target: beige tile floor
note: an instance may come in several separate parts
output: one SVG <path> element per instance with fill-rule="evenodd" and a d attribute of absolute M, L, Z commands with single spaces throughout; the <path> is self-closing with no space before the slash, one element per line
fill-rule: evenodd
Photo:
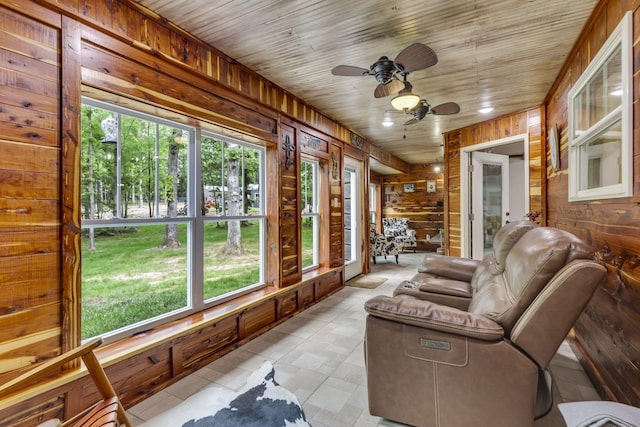
<path fill-rule="evenodd" d="M 400 282 L 413 277 L 422 254 L 403 253 L 397 266 L 391 256 L 387 261 L 380 258 L 370 274 L 389 279 L 375 290 L 347 287 L 316 305 L 290 319 L 264 334 L 128 410 L 133 425 L 139 425 L 145 420 L 176 405 L 200 390 L 213 384 L 235 391 L 243 386 L 249 374 L 255 370 L 267 359 L 274 365 L 277 381 L 296 395 L 303 407 L 308 421 L 313 427 L 372 426 L 398 426 L 400 425 L 368 414 L 363 345 L 365 319 L 364 302 L 370 297 L 381 294 L 389 295 Z M 563 344 L 550 365 L 555 380 L 557 400 L 568 401 L 600 400 L 598 395 L 568 345 Z M 547 416 L 536 422 L 535 427 L 565 426 L 556 408 Z"/>

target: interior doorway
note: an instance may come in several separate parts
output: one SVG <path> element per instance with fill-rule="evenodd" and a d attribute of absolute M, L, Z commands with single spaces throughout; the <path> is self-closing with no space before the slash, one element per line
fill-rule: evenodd
<path fill-rule="evenodd" d="M 491 250 L 495 233 L 507 222 L 523 219 L 529 208 L 529 164 L 528 135 L 524 134 L 463 148 L 461 152 L 461 178 L 461 193 L 461 256 L 481 260 L 487 252 Z"/>
<path fill-rule="evenodd" d="M 344 249 L 345 259 L 345 280 L 348 280 L 362 273 L 362 258 L 363 240 L 362 225 L 363 221 L 362 214 L 362 197 L 363 193 L 362 188 L 362 163 L 349 157 L 345 157 L 343 202 L 344 210 L 344 239 L 345 245 Z"/>

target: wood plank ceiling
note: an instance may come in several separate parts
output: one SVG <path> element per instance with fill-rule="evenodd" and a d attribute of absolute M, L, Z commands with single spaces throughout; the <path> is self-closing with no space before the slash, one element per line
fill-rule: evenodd
<path fill-rule="evenodd" d="M 448 0 L 379 0 L 357 1 L 333 0 L 135 0 L 211 45 L 365 137 L 371 142 L 412 164 L 430 163 L 442 156 L 442 133 L 522 109 L 541 104 L 580 32 L 598 0 Z M 457 103 L 461 110 L 458 114 L 447 116 L 428 115 L 420 122 L 407 126 L 402 125 L 412 117 L 392 109 L 390 98 L 374 98 L 373 93 L 377 84 L 373 76 L 342 77 L 332 75 L 331 69 L 339 64 L 368 68 L 382 55 L 393 59 L 401 50 L 415 42 L 426 44 L 438 55 L 436 66 L 410 73 L 408 77 L 414 92 L 434 106 L 451 101 Z M 395 124 L 389 128 L 381 125 L 387 113 Z M 495 109 L 484 116 L 477 110 L 489 106 Z"/>

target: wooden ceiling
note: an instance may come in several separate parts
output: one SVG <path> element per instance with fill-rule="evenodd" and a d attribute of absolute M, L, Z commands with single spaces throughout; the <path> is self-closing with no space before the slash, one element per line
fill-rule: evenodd
<path fill-rule="evenodd" d="M 379 0 L 357 1 L 333 0 L 135 0 L 248 67 L 388 151 L 411 164 L 429 163 L 442 156 L 442 133 L 533 106 L 540 105 L 597 2 L 593 0 L 568 1 L 564 0 Z M 407 79 L 413 84 L 413 91 L 434 106 L 451 101 L 459 104 L 461 112 L 450 116 L 428 115 L 416 124 L 402 126 L 412 117 L 392 109 L 390 98 L 374 98 L 373 93 L 377 83 L 373 76 L 344 77 L 332 75 L 331 69 L 339 64 L 368 68 L 383 55 L 393 59 L 402 49 L 415 42 L 426 44 L 438 55 L 436 66 L 410 73 Z M 387 128 L 380 125 L 388 112 L 395 125 Z M 495 107 L 491 113 L 482 115 L 477 110 L 488 106 Z"/>

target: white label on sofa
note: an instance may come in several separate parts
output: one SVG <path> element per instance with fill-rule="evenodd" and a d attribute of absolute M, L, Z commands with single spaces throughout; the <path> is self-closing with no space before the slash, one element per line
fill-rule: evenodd
<path fill-rule="evenodd" d="M 433 349 L 443 350 L 447 351 L 451 350 L 451 346 L 450 342 L 446 341 L 441 341 L 422 338 L 420 340 L 420 344 L 421 346 Z"/>

